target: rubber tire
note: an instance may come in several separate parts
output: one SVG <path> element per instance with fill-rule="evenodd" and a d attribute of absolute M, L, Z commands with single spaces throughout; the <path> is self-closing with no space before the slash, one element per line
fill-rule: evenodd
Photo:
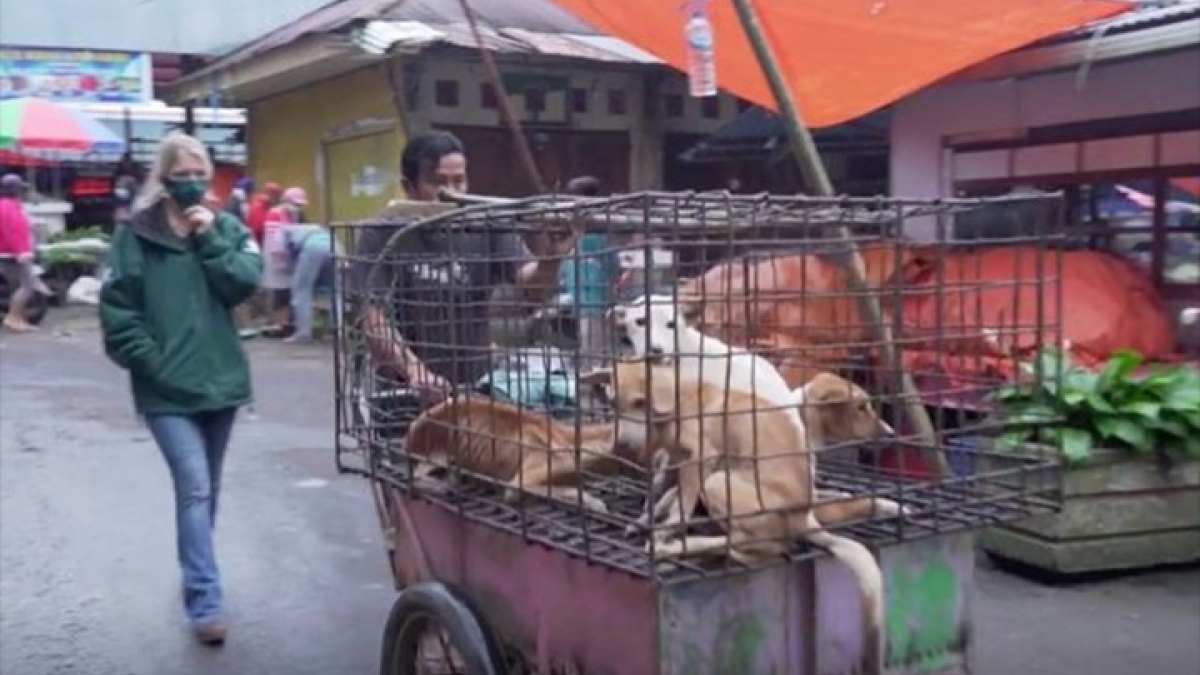
<path fill-rule="evenodd" d="M 417 675 L 415 664 L 424 622 L 412 621 L 421 618 L 447 630 L 449 645 L 461 656 L 466 669 L 466 675 L 506 675 L 495 640 L 477 618 L 476 613 L 452 591 L 441 583 L 429 582 L 408 587 L 402 591 L 393 606 L 384 631 L 381 658 L 380 675 Z"/>

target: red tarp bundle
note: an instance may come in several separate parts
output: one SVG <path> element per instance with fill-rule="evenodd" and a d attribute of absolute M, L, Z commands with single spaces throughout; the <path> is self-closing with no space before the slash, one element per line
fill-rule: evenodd
<path fill-rule="evenodd" d="M 886 246 L 867 247 L 863 251 L 869 285 L 879 290 L 887 318 L 898 306 L 906 366 L 912 371 L 941 372 L 951 379 L 1011 378 L 1018 360 L 1032 356 L 1041 344 L 1055 340 L 1059 329 L 1074 358 L 1084 364 L 1098 364 L 1119 348 L 1135 349 L 1151 360 L 1176 359 L 1171 324 L 1164 305 L 1148 277 L 1131 264 L 1109 253 L 1080 250 L 1059 254 L 1029 246 L 996 247 L 972 251 L 935 251 L 930 248 Z M 808 381 L 816 372 L 847 367 L 855 353 L 874 352 L 877 344 L 837 266 L 811 255 L 793 255 L 752 262 L 737 260 L 720 264 L 687 285 L 684 292 L 704 297 L 701 329 L 734 343 L 755 347 L 772 356 L 792 387 Z"/>

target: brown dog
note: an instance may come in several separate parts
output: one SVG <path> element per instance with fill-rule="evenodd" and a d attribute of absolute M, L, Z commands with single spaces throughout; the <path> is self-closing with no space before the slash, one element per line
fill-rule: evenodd
<path fill-rule="evenodd" d="M 597 371 L 586 376 L 589 382 L 604 385 L 618 415 L 618 438 L 667 450 L 678 475 L 677 498 L 648 546 L 657 558 L 720 551 L 746 562 L 784 554 L 795 539 L 802 538 L 829 551 L 855 572 L 862 596 L 867 653 L 863 671 L 874 675 L 883 672 L 883 583 L 881 570 L 868 549 L 859 542 L 825 531 L 821 521 L 836 522 L 876 512 L 880 501 L 866 496 L 817 505 L 812 447 L 792 418 L 794 411 L 746 392 L 726 390 L 666 366 L 649 366 L 643 361 L 621 361 L 610 371 Z M 835 421 L 818 424 L 827 442 L 844 434 L 851 438 L 873 438 L 891 430 L 878 419 L 862 391 L 858 398 L 852 385 L 834 388 L 831 374 L 804 396 L 814 410 L 826 406 L 816 417 L 830 416 Z M 684 528 L 701 499 L 725 535 L 670 537 Z"/>
<path fill-rule="evenodd" d="M 606 513 L 607 508 L 603 501 L 576 486 L 561 484 L 578 480 L 582 472 L 590 470 L 605 471 L 618 462 L 614 452 L 614 426 L 610 423 L 584 425 L 580 428 L 560 422 L 543 414 L 484 396 L 469 394 L 448 399 L 422 414 L 412 425 L 408 434 L 406 448 L 410 454 L 426 460 L 417 471 L 417 478 L 422 478 L 436 468 L 453 465 L 464 471 L 507 483 L 506 497 L 512 501 L 522 489 L 570 503 L 580 503 L 590 509 Z"/>

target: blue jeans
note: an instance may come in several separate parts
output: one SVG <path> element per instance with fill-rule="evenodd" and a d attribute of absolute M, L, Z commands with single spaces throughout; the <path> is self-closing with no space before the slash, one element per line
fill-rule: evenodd
<path fill-rule="evenodd" d="M 295 335 L 300 338 L 311 338 L 313 327 L 313 302 L 315 291 L 319 288 L 332 291 L 333 263 L 333 256 L 329 246 L 312 243 L 306 243 L 298 253 L 293 271 L 291 297 L 295 328 Z M 336 318 L 338 314 L 335 308 L 333 314 Z"/>
<path fill-rule="evenodd" d="M 173 479 L 176 505 L 177 553 L 183 576 L 184 602 L 187 615 L 193 623 L 200 624 L 220 618 L 222 595 L 213 539 L 223 461 L 237 412 L 235 407 L 190 415 L 147 415 L 147 424 L 168 465 Z"/>

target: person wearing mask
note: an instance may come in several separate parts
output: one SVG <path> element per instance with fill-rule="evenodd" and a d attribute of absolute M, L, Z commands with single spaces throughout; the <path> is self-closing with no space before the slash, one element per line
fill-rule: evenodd
<path fill-rule="evenodd" d="M 531 310 L 543 305 L 555 292 L 563 258 L 575 245 L 575 233 L 570 230 L 532 230 L 521 236 L 511 232 L 486 232 L 407 230 L 373 277 L 369 271 L 394 235 L 404 228 L 403 224 L 365 229 L 358 238 L 355 257 L 360 261 L 353 273 L 361 301 L 356 310 L 361 313 L 369 352 L 385 387 L 397 383 L 416 390 L 427 403 L 441 399 L 455 386 L 472 386 L 491 369 L 488 302 L 496 285 L 513 284 L 517 297 Z M 450 133 L 437 131 L 413 137 L 402 152 L 400 171 L 404 190 L 411 201 L 437 202 L 441 188 L 463 193 L 468 190 L 466 153 L 459 139 Z M 391 304 L 382 302 L 386 294 L 391 294 Z"/>
<path fill-rule="evenodd" d="M 334 258 L 337 242 L 326 227 L 314 224 L 296 223 L 284 225 L 282 229 L 284 245 L 292 261 L 292 269 L 290 295 L 292 312 L 295 328 L 294 333 L 284 341 L 291 343 L 305 343 L 313 340 L 313 303 L 315 293 L 319 290 L 333 291 Z M 338 316 L 337 298 L 334 298 L 334 317 Z"/>
<path fill-rule="evenodd" d="M 249 365 L 231 310 L 254 293 L 262 275 L 263 259 L 249 231 L 234 217 L 202 205 L 214 170 L 205 146 L 193 137 L 175 130 L 164 137 L 136 203 L 130 224 L 115 231 L 100 295 L 99 312 L 105 351 L 111 360 L 129 373 L 135 409 L 144 419 L 170 471 L 174 486 L 178 561 L 182 570 L 184 607 L 198 641 L 208 645 L 223 644 L 227 631 L 222 612 L 222 590 L 213 540 L 223 462 L 239 407 L 251 403 L 252 391 Z"/>
<path fill-rule="evenodd" d="M 279 333 L 287 333 L 288 327 L 294 325 L 290 296 L 293 273 L 293 259 L 288 250 L 283 232 L 286 225 L 304 222 L 304 209 L 308 204 L 306 192 L 302 187 L 290 187 L 282 192 L 280 202 L 267 213 L 263 237 L 263 248 L 265 259 L 264 287 L 270 291 L 270 310 Z"/>
<path fill-rule="evenodd" d="M 13 332 L 30 332 L 37 329 L 26 319 L 26 307 L 35 294 L 46 290 L 36 272 L 33 232 L 22 201 L 25 185 L 17 174 L 6 174 L 0 180 L 0 255 L 4 255 L 5 275 L 16 288 L 9 298 L 8 311 L 3 320 L 3 326 Z"/>

